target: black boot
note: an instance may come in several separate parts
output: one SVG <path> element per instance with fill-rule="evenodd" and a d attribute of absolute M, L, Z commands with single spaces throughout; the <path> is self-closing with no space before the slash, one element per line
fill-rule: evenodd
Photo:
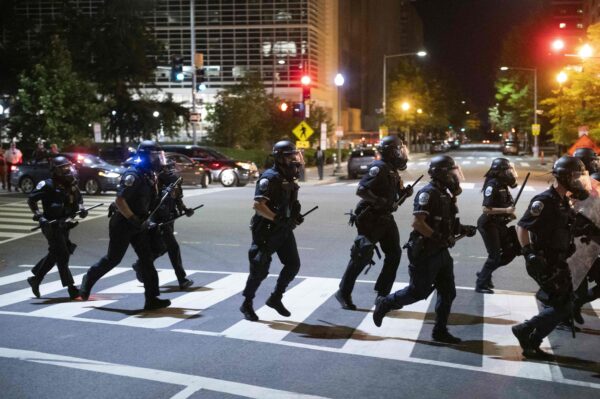
<path fill-rule="evenodd" d="M 243 314 L 246 320 L 252 321 L 254 322 L 259 320 L 259 319 L 255 312 L 253 308 L 253 304 L 251 299 L 245 299 L 239 309 Z"/>
<path fill-rule="evenodd" d="M 40 282 L 36 276 L 32 276 L 27 278 L 28 283 L 31 287 L 33 293 L 36 298 L 40 298 L 40 293 L 39 288 Z"/>
<path fill-rule="evenodd" d="M 167 299 L 161 299 L 157 297 L 152 297 L 150 298 L 146 298 L 144 309 L 145 310 L 155 310 L 163 308 L 165 308 L 171 305 L 171 301 Z"/>
<path fill-rule="evenodd" d="M 181 290 L 184 290 L 192 286 L 194 282 L 190 279 L 184 278 L 183 280 L 179 282 L 179 286 Z"/>
<path fill-rule="evenodd" d="M 266 302 L 266 305 L 274 309 L 281 315 L 285 317 L 287 317 L 291 316 L 291 312 L 290 311 L 286 309 L 281 300 L 282 299 L 282 295 L 280 294 L 272 293 Z"/>
<path fill-rule="evenodd" d="M 475 290 L 476 292 L 486 294 L 494 294 L 494 292 L 489 286 L 485 285 L 476 285 Z"/>
<path fill-rule="evenodd" d="M 387 313 L 391 310 L 391 307 L 387 304 L 386 297 L 380 296 L 376 298 L 376 306 L 373 312 L 373 318 L 374 324 L 379 328 L 382 324 L 383 319 Z"/>
<path fill-rule="evenodd" d="M 68 292 L 70 299 L 74 300 L 80 296 L 80 292 L 78 288 L 76 286 L 72 285 L 68 286 Z"/>
<path fill-rule="evenodd" d="M 522 323 L 512 327 L 512 331 L 516 338 L 517 338 L 522 349 L 522 355 L 527 358 L 538 359 L 546 359 L 551 356 L 539 348 L 542 341 L 536 338 L 534 338 L 532 334 L 534 330 L 534 328 L 525 324 L 526 323 Z"/>
<path fill-rule="evenodd" d="M 343 309 L 352 310 L 356 310 L 357 308 L 355 304 L 354 304 L 352 300 L 351 295 L 347 295 L 347 296 L 343 295 L 341 291 L 339 289 L 334 295 L 336 300 L 339 302 Z"/>
<path fill-rule="evenodd" d="M 432 338 L 434 341 L 451 344 L 457 344 L 463 342 L 460 338 L 453 336 L 447 329 L 443 329 L 439 330 L 434 329 L 432 333 Z"/>
<path fill-rule="evenodd" d="M 81 286 L 80 284 L 79 294 L 82 300 L 87 301 L 89 298 L 91 289 L 89 286 L 88 288 L 87 279 L 88 281 L 87 274 L 83 276 Z"/>

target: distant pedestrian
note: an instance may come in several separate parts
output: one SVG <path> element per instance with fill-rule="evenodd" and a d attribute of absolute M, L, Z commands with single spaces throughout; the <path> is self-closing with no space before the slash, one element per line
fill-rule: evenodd
<path fill-rule="evenodd" d="M 0 179 L 2 186 L 2 190 L 6 189 L 6 172 L 7 174 L 6 167 L 6 163 L 4 155 L 5 151 L 1 144 L 0 145 Z"/>
<path fill-rule="evenodd" d="M 39 141 L 41 142 L 38 142 L 36 148 L 33 152 L 31 158 L 37 163 L 47 159 L 48 154 L 44 146 L 43 142 Z"/>
<path fill-rule="evenodd" d="M 323 180 L 324 171 L 325 157 L 325 153 L 321 148 L 320 146 L 317 147 L 316 158 L 316 163 L 318 172 L 319 180 Z"/>
<path fill-rule="evenodd" d="M 53 157 L 57 156 L 59 154 L 59 150 L 57 144 L 53 143 L 50 147 L 50 156 Z"/>
<path fill-rule="evenodd" d="M 6 165 L 6 176 L 8 191 L 12 191 L 11 186 L 11 180 L 12 166 L 17 165 L 22 163 L 22 154 L 20 150 L 16 148 L 16 143 L 11 141 L 10 148 L 4 154 Z M 17 189 L 17 187 L 14 188 Z"/>

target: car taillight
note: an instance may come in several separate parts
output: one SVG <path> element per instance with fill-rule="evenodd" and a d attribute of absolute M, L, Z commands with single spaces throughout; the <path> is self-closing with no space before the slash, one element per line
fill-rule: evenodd
<path fill-rule="evenodd" d="M 11 167 L 11 171 L 14 172 L 18 171 L 20 169 L 16 166 L 12 165 Z"/>
<path fill-rule="evenodd" d="M 220 167 L 220 163 L 216 162 L 212 162 L 214 163 L 211 163 L 210 167 L 213 168 L 217 169 L 218 168 Z"/>

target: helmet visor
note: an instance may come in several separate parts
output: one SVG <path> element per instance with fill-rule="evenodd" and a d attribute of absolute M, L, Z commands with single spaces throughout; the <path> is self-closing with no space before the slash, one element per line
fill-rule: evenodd
<path fill-rule="evenodd" d="M 291 151 L 285 153 L 284 158 L 287 165 L 292 165 L 301 166 L 305 165 L 304 157 L 303 156 L 302 152 L 298 151 Z"/>
<path fill-rule="evenodd" d="M 572 172 L 571 177 L 569 184 L 569 190 L 573 192 L 574 191 L 580 191 L 584 190 L 588 192 L 592 192 L 592 183 L 588 171 L 578 172 Z"/>
<path fill-rule="evenodd" d="M 161 168 L 167 164 L 166 159 L 164 152 L 165 151 L 154 151 L 150 152 L 150 161 L 151 165 L 155 168 Z"/>
<path fill-rule="evenodd" d="M 449 174 L 451 176 L 458 182 L 462 182 L 466 180 L 465 179 L 462 169 L 460 165 L 456 165 L 450 169 Z"/>

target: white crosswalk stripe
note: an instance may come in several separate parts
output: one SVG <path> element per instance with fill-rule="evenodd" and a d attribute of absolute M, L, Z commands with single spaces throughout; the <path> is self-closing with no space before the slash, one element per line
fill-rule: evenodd
<path fill-rule="evenodd" d="M 30 288 L 22 289 L 22 283 L 30 271 L 19 272 L 0 277 L 0 286 L 4 292 L 0 297 L 0 314 L 27 317 L 41 317 L 98 324 L 153 329 L 170 328 L 172 332 L 189 334 L 206 335 L 351 355 L 362 356 L 467 370 L 600 389 L 599 383 L 564 377 L 559 366 L 541 362 L 522 362 L 518 342 L 511 333 L 510 327 L 538 313 L 537 303 L 533 294 L 498 290 L 494 295 L 475 294 L 472 287 L 458 287 L 458 296 L 470 296 L 470 303 L 483 302 L 483 311 L 472 310 L 468 315 L 481 318 L 481 322 L 472 325 L 482 343 L 481 352 L 464 349 L 463 356 L 479 357 L 480 361 L 447 361 L 442 355 L 439 359 L 419 356 L 419 349 L 431 348 L 431 343 L 422 337 L 422 330 L 431 318 L 430 311 L 434 293 L 427 299 L 389 313 L 379 329 L 372 322 L 372 308 L 356 315 L 362 315 L 346 326 L 340 320 L 335 320 L 336 314 L 344 315 L 346 311 L 339 309 L 337 302 L 331 300 L 340 280 L 333 278 L 298 276 L 298 281 L 283 297 L 284 304 L 293 314 L 286 319 L 265 305 L 256 311 L 262 322 L 255 323 L 244 320 L 235 308 L 230 310 L 240 318 L 232 320 L 218 331 L 203 331 L 201 323 L 190 328 L 178 328 L 178 324 L 239 294 L 245 285 L 248 273 L 188 270 L 189 274 L 197 273 L 217 277 L 212 282 L 194 290 L 182 292 L 172 298 L 172 307 L 153 312 L 137 312 L 132 316 L 125 313 L 120 320 L 94 319 L 95 312 L 109 305 L 112 309 L 120 307 L 118 302 L 134 295 L 143 300 L 142 288 L 129 268 L 116 267 L 99 281 L 110 281 L 111 286 L 95 294 L 92 301 L 63 301 L 47 300 L 47 305 L 34 298 L 35 309 L 26 306 L 32 299 Z M 320 320 L 331 326 L 332 332 L 321 339 L 314 335 L 310 341 L 297 341 L 297 337 L 310 334 L 311 325 L 304 322 L 314 314 L 328 314 L 330 319 Z M 42 284 L 40 288 L 44 300 L 67 295 L 59 281 L 55 280 Z M 161 269 L 159 273 L 161 285 L 169 284 L 175 277 L 172 269 Z M 340 345 L 327 345 L 339 330 L 352 332 L 339 337 Z M 461 348 L 437 346 L 439 351 L 455 351 Z M 393 291 L 404 288 L 407 283 L 395 282 Z M 595 312 L 600 313 L 600 300 L 593 304 Z M 549 341 L 545 340 L 542 346 L 546 350 L 551 349 Z M 80 283 L 83 273 L 75 275 L 75 283 Z M 242 300 L 226 302 L 237 307 Z M 358 280 L 357 284 L 374 284 L 370 281 Z M 7 292 L 11 284 L 19 285 L 13 291 Z M 56 268 L 47 279 L 56 278 Z M 365 298 L 354 298 L 360 304 Z M 79 271 L 85 266 L 72 266 Z M 326 308 L 333 306 L 338 313 Z M 468 328 L 472 324 L 466 323 L 463 328 Z"/>

